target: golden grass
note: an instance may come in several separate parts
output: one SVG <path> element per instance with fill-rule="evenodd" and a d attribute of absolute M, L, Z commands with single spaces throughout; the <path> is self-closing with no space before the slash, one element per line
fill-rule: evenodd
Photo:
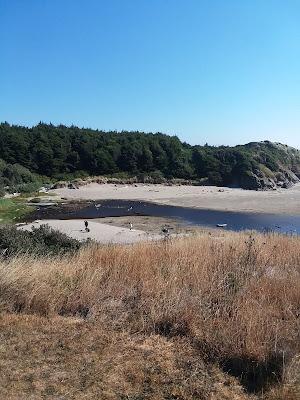
<path fill-rule="evenodd" d="M 219 238 L 204 234 L 200 236 L 175 240 L 167 243 L 146 243 L 129 246 L 95 246 L 84 250 L 71 258 L 43 259 L 18 258 L 0 265 L 0 299 L 2 343 L 0 370 L 5 371 L 0 385 L 3 398 L 21 399 L 25 398 L 110 399 L 232 399 L 265 398 L 269 400 L 298 399 L 300 383 L 295 377 L 300 370 L 298 359 L 300 352 L 300 238 L 271 235 L 226 233 Z M 16 371 L 10 378 L 11 367 Z M 236 376 L 240 382 L 232 378 L 228 374 Z"/>
<path fill-rule="evenodd" d="M 108 328 L 92 322 L 85 322 L 71 318 L 54 317 L 50 320 L 42 317 L 18 315 L 5 315 L 0 320 L 0 336 L 6 347 L 0 347 L 0 397 L 4 399 L 90 399 L 110 400 L 115 399 L 152 399 L 156 400 L 167 399 L 202 399 L 247 400 L 246 396 L 241 388 L 233 378 L 223 373 L 214 365 L 206 366 L 193 347 L 181 339 L 172 340 L 156 335 L 131 335 L 127 332 L 113 332 Z"/>

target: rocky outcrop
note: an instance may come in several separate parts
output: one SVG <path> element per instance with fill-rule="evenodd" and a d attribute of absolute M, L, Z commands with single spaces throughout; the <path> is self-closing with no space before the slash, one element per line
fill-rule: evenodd
<path fill-rule="evenodd" d="M 254 173 L 253 172 L 249 172 L 245 174 L 240 178 L 240 187 L 244 189 L 253 190 L 265 190 L 276 189 L 276 185 L 274 181 L 265 177 L 260 177 Z"/>
<path fill-rule="evenodd" d="M 239 186 L 244 189 L 253 190 L 275 190 L 278 188 L 283 188 L 287 189 L 292 187 L 296 183 L 300 182 L 300 180 L 292 171 L 288 170 L 281 170 L 277 173 L 272 176 L 268 176 L 260 170 L 256 170 L 255 172 L 248 172 L 240 178 Z"/>

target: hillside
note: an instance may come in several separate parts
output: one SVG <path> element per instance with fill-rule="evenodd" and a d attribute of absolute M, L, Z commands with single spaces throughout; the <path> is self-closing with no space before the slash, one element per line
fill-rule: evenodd
<path fill-rule="evenodd" d="M 17 164 L 27 169 L 29 173 L 41 175 L 55 179 L 66 179 L 90 175 L 102 175 L 125 174 L 125 176 L 137 176 L 140 181 L 149 176 L 158 182 L 167 179 L 178 178 L 188 180 L 193 180 L 195 184 L 208 184 L 220 186 L 235 186 L 247 189 L 274 189 L 278 187 L 287 188 L 299 181 L 300 173 L 300 151 L 281 144 L 267 142 L 251 143 L 234 147 L 195 146 L 183 143 L 175 136 L 169 136 L 161 133 L 121 132 L 106 132 L 84 128 L 49 125 L 41 123 L 34 127 L 30 128 L 2 123 L 0 127 L 0 159 L 9 164 Z"/>

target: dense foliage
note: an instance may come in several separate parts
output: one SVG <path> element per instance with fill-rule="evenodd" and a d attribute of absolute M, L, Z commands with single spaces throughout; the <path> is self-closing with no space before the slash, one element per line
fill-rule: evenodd
<path fill-rule="evenodd" d="M 30 231 L 19 230 L 14 226 L 0 226 L 0 258 L 9 258 L 17 255 L 24 254 L 37 255 L 41 256 L 48 255 L 60 255 L 68 253 L 73 253 L 81 248 L 81 244 L 79 241 L 75 240 L 60 232 L 54 230 L 47 225 L 43 225 Z"/>
<path fill-rule="evenodd" d="M 0 196 L 4 195 L 5 188 L 9 188 L 9 192 L 31 192 L 37 190 L 41 185 L 41 177 L 37 174 L 31 172 L 30 170 L 19 164 L 13 163 L 14 164 L 7 163 L 2 159 L 0 159 Z"/>
<path fill-rule="evenodd" d="M 18 164 L 14 169 L 21 169 L 20 165 L 34 173 L 58 179 L 62 179 L 69 176 L 114 174 L 124 172 L 130 175 L 145 174 L 161 175 L 167 178 L 200 179 L 216 185 L 239 185 L 243 179 L 252 173 L 256 173 L 263 165 L 266 171 L 271 174 L 279 170 L 282 165 L 286 166 L 299 173 L 299 156 L 296 150 L 288 151 L 282 146 L 278 146 L 269 142 L 253 143 L 248 145 L 235 147 L 191 146 L 182 142 L 175 136 L 169 136 L 161 133 L 149 134 L 137 132 L 107 132 L 75 127 L 57 126 L 41 123 L 31 128 L 11 125 L 3 122 L 0 126 L 0 158 L 10 164 Z M 27 176 L 24 169 L 23 179 L 31 179 L 31 175 Z"/>

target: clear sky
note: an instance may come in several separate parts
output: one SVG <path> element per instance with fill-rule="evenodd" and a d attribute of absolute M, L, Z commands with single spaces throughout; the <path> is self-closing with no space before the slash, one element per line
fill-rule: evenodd
<path fill-rule="evenodd" d="M 140 130 L 176 134 L 182 139 L 193 144 L 234 144 L 265 139 L 284 142 L 300 148 L 300 0 L 0 0 L 0 121 L 32 126 L 40 121 L 82 126 L 107 130 Z"/>

